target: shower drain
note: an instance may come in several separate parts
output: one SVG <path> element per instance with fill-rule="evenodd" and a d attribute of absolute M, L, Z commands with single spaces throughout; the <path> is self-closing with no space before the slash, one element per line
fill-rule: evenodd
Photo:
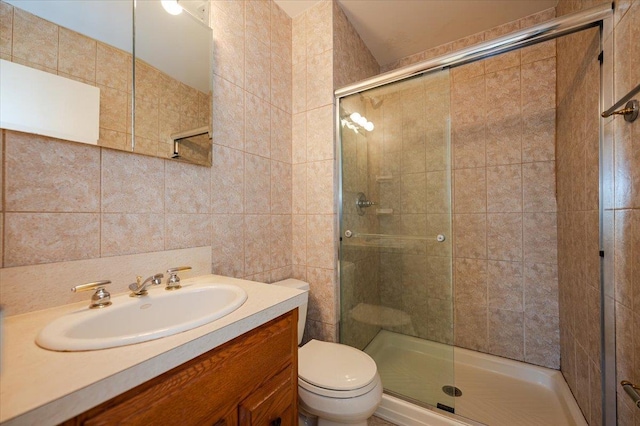
<path fill-rule="evenodd" d="M 449 396 L 454 397 L 458 397 L 462 396 L 462 393 L 460 389 L 454 386 L 448 385 L 446 385 L 442 387 L 442 391 Z"/>

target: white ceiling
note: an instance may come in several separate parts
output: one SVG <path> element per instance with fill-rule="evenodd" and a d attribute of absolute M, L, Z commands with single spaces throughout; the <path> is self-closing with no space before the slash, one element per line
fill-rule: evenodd
<path fill-rule="evenodd" d="M 337 0 L 339 4 L 380 65 L 387 65 L 401 58 L 465 37 L 555 6 L 559 0 Z M 315 4 L 319 0 L 274 0 L 274 1 L 293 18 Z"/>

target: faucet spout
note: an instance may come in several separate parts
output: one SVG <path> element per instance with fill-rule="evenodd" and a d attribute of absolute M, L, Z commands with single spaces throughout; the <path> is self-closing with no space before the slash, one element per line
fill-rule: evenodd
<path fill-rule="evenodd" d="M 160 285 L 164 276 L 162 273 L 158 273 L 149 277 L 143 281 L 141 276 L 137 276 L 137 282 L 129 285 L 129 289 L 133 292 L 129 295 L 132 297 L 139 297 L 147 294 L 147 287 L 150 285 Z"/>

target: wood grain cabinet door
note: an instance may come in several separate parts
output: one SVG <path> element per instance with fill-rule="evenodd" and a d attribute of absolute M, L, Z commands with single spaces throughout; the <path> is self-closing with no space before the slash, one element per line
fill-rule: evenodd
<path fill-rule="evenodd" d="M 239 426 L 295 426 L 297 423 L 297 409 L 294 402 L 297 397 L 297 384 L 292 376 L 293 369 L 289 367 L 284 370 L 268 382 L 254 392 L 239 405 Z"/>

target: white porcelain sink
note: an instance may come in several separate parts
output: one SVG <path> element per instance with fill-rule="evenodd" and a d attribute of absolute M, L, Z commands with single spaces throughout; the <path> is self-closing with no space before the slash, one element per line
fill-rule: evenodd
<path fill-rule="evenodd" d="M 102 349 L 143 342 L 168 336 L 203 325 L 218 319 L 238 309 L 247 299 L 247 293 L 238 286 L 222 284 L 201 284 L 192 286 L 185 286 L 179 290 L 167 291 L 160 289 L 152 289 L 148 295 L 138 298 L 134 298 L 124 295 L 111 298 L 112 305 L 101 309 L 84 309 L 70 313 L 56 319 L 41 330 L 36 339 L 36 343 L 43 348 L 58 351 L 78 351 Z"/>

